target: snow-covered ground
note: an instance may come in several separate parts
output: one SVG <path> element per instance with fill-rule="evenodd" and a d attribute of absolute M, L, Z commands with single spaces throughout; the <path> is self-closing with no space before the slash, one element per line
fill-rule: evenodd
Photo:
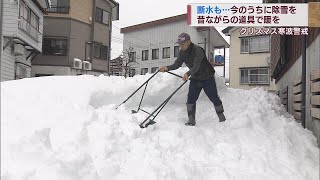
<path fill-rule="evenodd" d="M 216 77 L 219 93 L 224 105 L 227 122 L 219 123 L 212 104 L 202 91 L 197 106 L 197 125 L 189 128 L 183 124 L 187 119 L 185 103 L 188 89 L 188 83 L 179 91 L 156 118 L 157 124 L 141 130 L 139 124 L 147 115 L 142 112 L 131 114 L 131 110 L 137 108 L 142 90 L 124 105 L 116 110 L 115 107 L 124 100 L 151 75 L 130 78 L 101 76 L 53 77 L 33 78 L 1 83 L 1 180 L 76 180 L 137 179 L 183 179 L 254 180 L 319 180 L 319 150 L 314 136 L 310 131 L 302 128 L 280 105 L 279 98 L 260 89 L 244 90 L 225 88 L 222 78 Z M 159 73 L 149 84 L 142 107 L 147 110 L 152 111 L 172 92 L 181 84 L 182 80 L 167 73 Z M 174 72 L 182 75 L 187 70 L 182 68 Z"/>

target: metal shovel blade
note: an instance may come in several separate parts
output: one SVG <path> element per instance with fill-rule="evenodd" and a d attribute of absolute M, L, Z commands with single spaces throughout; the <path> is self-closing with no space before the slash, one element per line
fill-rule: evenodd
<path fill-rule="evenodd" d="M 150 125 L 152 125 L 156 123 L 155 121 L 151 120 L 148 121 L 148 122 L 144 124 L 140 124 L 140 126 L 139 124 L 140 128 L 146 128 Z"/>
<path fill-rule="evenodd" d="M 134 110 L 130 110 L 132 111 L 132 114 L 134 114 L 138 112 Z"/>

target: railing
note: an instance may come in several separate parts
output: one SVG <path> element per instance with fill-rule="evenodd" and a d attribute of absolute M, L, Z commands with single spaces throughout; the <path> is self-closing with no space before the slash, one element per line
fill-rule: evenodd
<path fill-rule="evenodd" d="M 37 41 L 35 42 L 39 42 L 39 35 L 41 35 L 41 34 L 38 29 L 38 28 L 35 27 L 30 24 L 24 17 L 20 17 L 20 20 L 18 24 L 19 28 L 24 31 L 28 34 L 34 39 Z"/>
<path fill-rule="evenodd" d="M 69 12 L 70 7 L 68 6 L 49 6 L 51 7 L 44 9 L 47 11 L 45 12 L 52 13 L 63 13 L 68 14 Z"/>
<path fill-rule="evenodd" d="M 293 85 L 293 115 L 296 120 L 296 121 L 300 122 L 301 120 L 301 111 L 302 95 L 302 87 L 301 76 L 298 77 L 298 78 L 294 80 Z"/>
<path fill-rule="evenodd" d="M 313 70 L 310 75 L 311 84 L 311 88 L 310 89 L 312 94 L 311 97 L 311 109 L 310 111 L 311 115 L 314 119 L 315 120 L 320 120 L 320 69 L 315 69 L 317 70 Z"/>
<path fill-rule="evenodd" d="M 287 86 L 283 88 L 280 95 L 281 101 L 281 102 L 285 107 L 287 112 L 288 110 L 288 86 Z"/>

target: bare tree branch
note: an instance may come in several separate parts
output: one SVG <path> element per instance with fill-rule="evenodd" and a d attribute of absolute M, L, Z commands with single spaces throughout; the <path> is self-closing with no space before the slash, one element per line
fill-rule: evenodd
<path fill-rule="evenodd" d="M 138 58 L 136 55 L 136 52 L 135 52 L 133 47 L 129 47 L 129 48 L 124 50 L 121 55 L 117 58 L 115 58 L 119 61 L 117 62 L 116 63 L 117 68 L 121 67 L 124 72 L 125 79 L 129 74 L 131 68 L 135 70 L 134 65 L 140 64 L 136 62 Z M 114 68 L 113 66 L 111 71 L 113 72 L 113 68 Z"/>

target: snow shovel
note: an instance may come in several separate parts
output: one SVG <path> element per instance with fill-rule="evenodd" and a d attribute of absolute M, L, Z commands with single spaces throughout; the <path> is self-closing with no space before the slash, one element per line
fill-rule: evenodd
<path fill-rule="evenodd" d="M 160 112 L 173 96 L 187 81 L 184 81 L 169 97 L 164 101 L 151 113 L 148 112 L 140 108 L 141 106 L 142 100 L 143 100 L 146 89 L 149 82 L 159 71 L 158 69 L 146 82 L 145 82 L 136 90 L 124 101 L 119 105 L 116 109 L 120 106 L 125 103 L 135 94 L 144 86 L 145 86 L 142 97 L 140 101 L 139 106 L 137 110 L 131 110 L 133 114 L 136 113 L 140 112 L 138 111 L 140 110 L 150 115 L 139 125 L 142 129 L 143 128 L 149 127 L 148 126 L 156 123 L 154 120 L 156 117 Z M 182 78 L 182 76 L 175 74 L 171 72 L 166 72 L 180 78 Z"/>

